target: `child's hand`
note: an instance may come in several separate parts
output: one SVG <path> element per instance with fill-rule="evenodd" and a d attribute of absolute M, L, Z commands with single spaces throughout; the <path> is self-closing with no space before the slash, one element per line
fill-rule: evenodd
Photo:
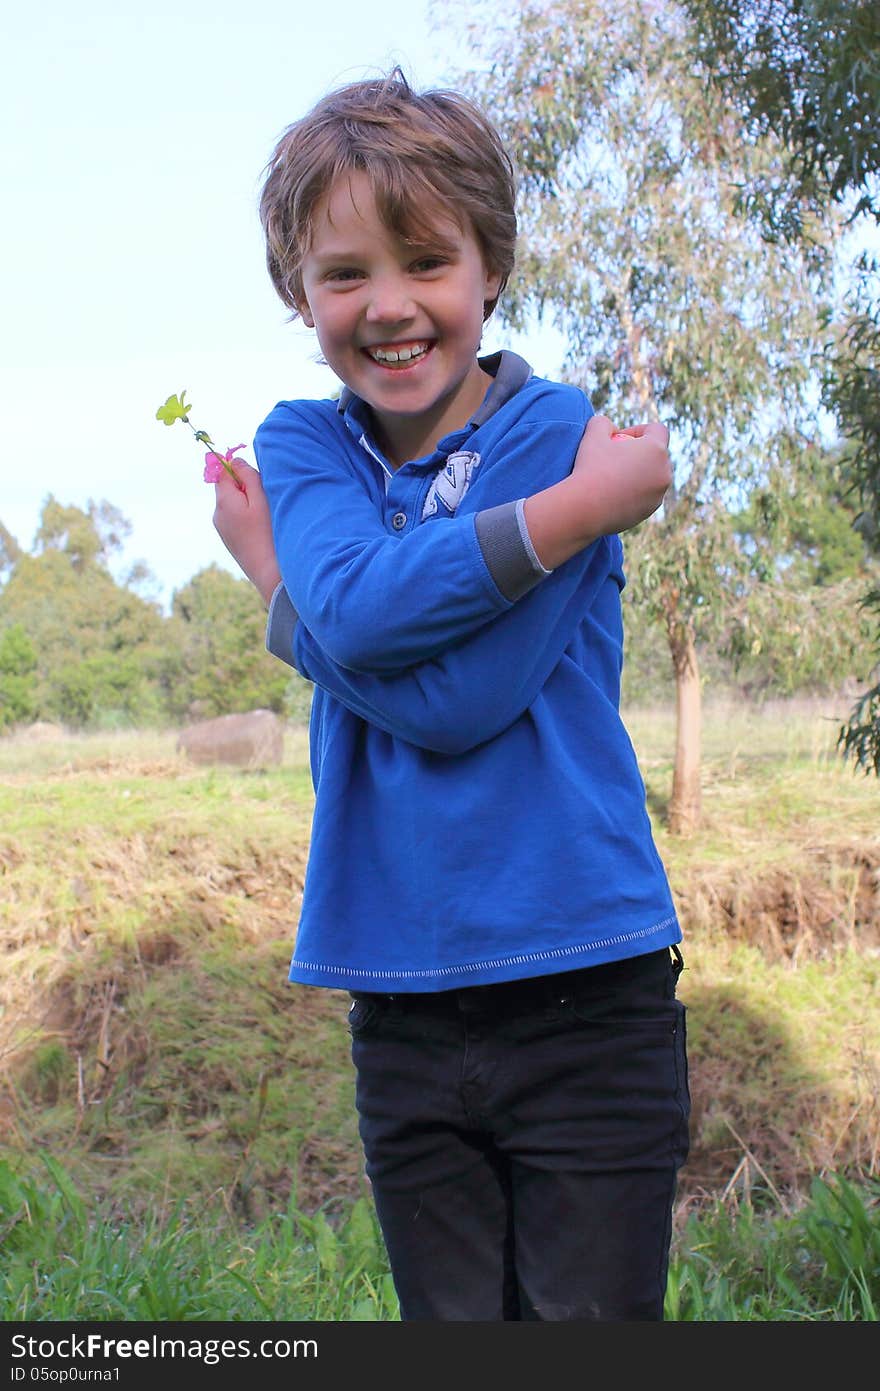
<path fill-rule="evenodd" d="M 595 415 L 588 422 L 576 455 L 572 476 L 585 485 L 582 494 L 585 509 L 589 511 L 590 527 L 597 534 L 609 534 L 629 530 L 657 511 L 672 481 L 672 473 L 668 450 L 669 431 L 659 423 L 641 424 L 616 432 L 607 416 Z"/>
<path fill-rule="evenodd" d="M 213 516 L 214 525 L 227 549 L 260 593 L 267 606 L 281 578 L 275 555 L 268 504 L 258 471 L 239 457 L 231 460 L 242 487 L 238 487 L 227 472 L 222 472 L 215 483 L 215 508 Z"/>

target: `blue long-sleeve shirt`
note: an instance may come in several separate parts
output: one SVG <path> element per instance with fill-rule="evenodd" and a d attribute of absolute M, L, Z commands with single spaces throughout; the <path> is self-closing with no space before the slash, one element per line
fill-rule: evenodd
<path fill-rule="evenodd" d="M 267 646 L 314 683 L 310 738 L 315 800 L 310 852 L 290 979 L 329 986 L 399 991 L 434 990 L 553 972 L 657 949 L 681 939 L 667 879 L 653 843 L 641 776 L 618 710 L 622 644 L 620 593 L 624 583 L 620 538 L 603 537 L 551 573 L 543 569 L 530 544 L 520 500 L 568 475 L 591 408 L 582 391 L 535 377 L 522 360 L 507 352 L 482 363 L 495 382 L 468 426 L 445 437 L 432 455 L 393 471 L 371 436 L 369 409 L 347 392 L 340 402 L 281 402 L 258 430 L 254 446 L 270 506 L 282 579 L 270 610 Z"/>

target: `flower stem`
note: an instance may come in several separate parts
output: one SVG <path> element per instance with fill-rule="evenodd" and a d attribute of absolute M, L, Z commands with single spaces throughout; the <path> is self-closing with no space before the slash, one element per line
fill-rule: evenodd
<path fill-rule="evenodd" d="M 202 430 L 197 430 L 192 424 L 188 416 L 182 416 L 183 420 L 189 427 L 198 441 L 209 446 L 210 450 L 232 479 L 239 490 L 246 491 L 244 486 L 231 466 L 217 447 L 208 433 Z"/>

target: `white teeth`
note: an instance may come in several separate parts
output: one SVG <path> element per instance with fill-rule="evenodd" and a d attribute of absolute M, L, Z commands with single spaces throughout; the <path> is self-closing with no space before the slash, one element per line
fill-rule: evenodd
<path fill-rule="evenodd" d="M 429 346 L 426 342 L 409 347 L 403 347 L 399 349 L 388 349 L 377 347 L 369 349 L 370 354 L 376 361 L 393 363 L 400 362 L 406 362 L 423 355 L 427 350 Z"/>

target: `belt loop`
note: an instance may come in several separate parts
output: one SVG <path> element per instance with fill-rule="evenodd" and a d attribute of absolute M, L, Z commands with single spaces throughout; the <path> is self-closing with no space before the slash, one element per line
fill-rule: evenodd
<path fill-rule="evenodd" d="M 674 958 L 672 965 L 673 977 L 676 985 L 681 973 L 685 968 L 684 958 L 679 948 L 676 944 L 672 944 L 670 948 Z"/>

